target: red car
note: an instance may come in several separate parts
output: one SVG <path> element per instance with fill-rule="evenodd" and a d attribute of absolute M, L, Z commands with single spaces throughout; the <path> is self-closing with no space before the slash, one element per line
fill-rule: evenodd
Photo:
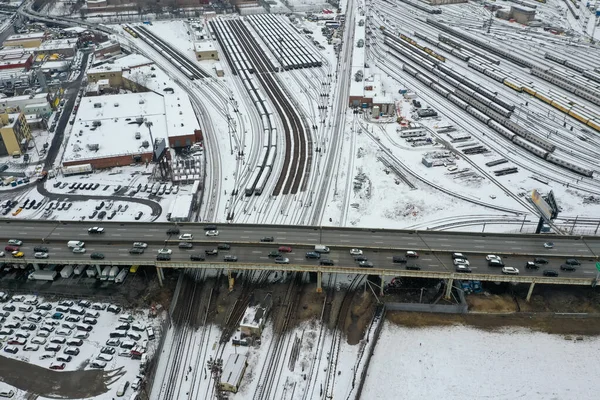
<path fill-rule="evenodd" d="M 62 362 L 54 362 L 50 364 L 49 368 L 53 370 L 64 370 L 66 366 L 66 363 Z"/>
<path fill-rule="evenodd" d="M 278 250 L 280 251 L 278 252 L 288 252 L 286 253 L 292 252 L 292 248 L 288 246 L 280 246 Z"/>
<path fill-rule="evenodd" d="M 18 251 L 19 251 L 19 247 L 18 246 L 14 246 L 10 245 L 5 247 L 5 251 L 9 252 Z"/>

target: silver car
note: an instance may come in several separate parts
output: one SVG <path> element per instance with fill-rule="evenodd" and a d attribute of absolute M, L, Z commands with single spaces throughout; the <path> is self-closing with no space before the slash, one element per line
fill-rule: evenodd
<path fill-rule="evenodd" d="M 77 247 L 73 248 L 72 252 L 78 254 L 87 252 L 86 251 L 86 249 L 82 247 Z"/>
<path fill-rule="evenodd" d="M 36 252 L 34 255 L 35 258 L 38 259 L 44 259 L 48 258 L 48 253 L 42 252 Z"/>

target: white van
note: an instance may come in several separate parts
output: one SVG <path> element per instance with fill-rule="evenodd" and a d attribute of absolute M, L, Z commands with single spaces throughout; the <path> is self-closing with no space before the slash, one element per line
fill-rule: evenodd
<path fill-rule="evenodd" d="M 79 241 L 73 240 L 68 242 L 67 244 L 69 248 L 74 248 L 78 247 L 80 248 L 85 246 L 85 244 L 83 241 Z"/>
<path fill-rule="evenodd" d="M 125 396 L 124 395 L 129 385 L 129 383 L 128 381 L 124 381 L 119 387 L 116 394 L 119 397 Z"/>
<path fill-rule="evenodd" d="M 320 253 L 329 253 L 330 251 L 329 247 L 322 245 L 315 245 L 314 250 L 315 252 Z"/>

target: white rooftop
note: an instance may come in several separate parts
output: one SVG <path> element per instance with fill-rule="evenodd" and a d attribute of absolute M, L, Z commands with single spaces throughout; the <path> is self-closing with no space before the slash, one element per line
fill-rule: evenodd
<path fill-rule="evenodd" d="M 225 383 L 236 387 L 241 380 L 243 376 L 244 369 L 247 362 L 247 356 L 240 354 L 230 354 L 224 367 L 221 377 L 221 384 Z"/>
<path fill-rule="evenodd" d="M 214 44 L 210 41 L 201 41 L 199 42 L 195 42 L 194 47 L 195 45 L 195 51 L 199 52 L 212 51 L 216 51 L 216 48 Z"/>
<path fill-rule="evenodd" d="M 190 214 L 190 209 L 194 199 L 194 194 L 178 194 L 175 199 L 171 204 L 170 212 L 171 214 L 171 220 L 178 220 L 185 219 L 189 218 Z"/>
<path fill-rule="evenodd" d="M 134 93 L 102 96 L 86 97 L 82 98 L 70 138 L 65 151 L 64 161 L 73 161 L 108 157 L 112 156 L 147 153 L 152 151 L 152 142 L 146 122 L 152 122 L 151 130 L 153 139 L 167 138 L 166 122 L 163 98 L 153 93 Z M 90 150 L 89 145 L 98 145 L 98 150 Z M 150 146 L 146 148 L 141 146 L 144 141 L 148 142 Z M 140 133 L 141 139 L 135 139 L 136 132 Z M 94 127 L 99 121 L 101 125 Z"/>
<path fill-rule="evenodd" d="M 152 64 L 154 62 L 140 54 L 131 54 L 121 58 L 114 59 L 109 62 L 95 68 L 91 68 L 86 72 L 91 73 L 97 73 L 109 71 L 121 71 L 119 70 L 134 68 L 146 65 Z"/>
<path fill-rule="evenodd" d="M 247 308 L 240 324 L 242 326 L 252 328 L 259 328 L 261 324 L 262 319 L 265 317 L 264 312 L 264 308 L 259 305 L 254 305 L 256 306 L 251 306 L 247 307 Z M 259 312 L 264 313 L 256 319 Z"/>
<path fill-rule="evenodd" d="M 31 32 L 33 33 L 20 34 L 16 34 L 8 36 L 5 40 L 6 41 L 15 41 L 31 39 L 40 39 L 44 37 L 45 36 L 45 32 Z"/>
<path fill-rule="evenodd" d="M 38 51 L 49 51 L 63 49 L 68 49 L 75 48 L 77 43 L 77 39 L 70 38 L 72 39 L 60 39 L 48 40 L 44 42 L 38 47 Z"/>

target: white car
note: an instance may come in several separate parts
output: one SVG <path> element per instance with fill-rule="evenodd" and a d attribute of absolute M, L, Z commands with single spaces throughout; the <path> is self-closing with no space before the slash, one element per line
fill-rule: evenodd
<path fill-rule="evenodd" d="M 86 251 L 86 249 L 82 247 L 76 247 L 74 248 L 73 248 L 72 252 L 77 254 L 78 253 L 85 253 Z"/>
<path fill-rule="evenodd" d="M 29 344 L 24 346 L 24 351 L 35 351 L 39 350 L 39 345 L 35 344 Z"/>
<path fill-rule="evenodd" d="M 46 338 L 38 336 L 35 337 L 31 339 L 31 343 L 35 344 L 39 344 L 43 345 L 46 344 L 47 340 Z"/>
<path fill-rule="evenodd" d="M 45 352 L 41 354 L 39 358 L 41 360 L 47 359 L 54 358 L 56 354 L 55 352 Z"/>
<path fill-rule="evenodd" d="M 517 275 L 519 274 L 519 270 L 517 268 L 513 267 L 503 267 L 502 269 L 502 273 L 504 274 Z"/>
<path fill-rule="evenodd" d="M 93 234 L 99 233 L 103 233 L 104 232 L 104 228 L 102 227 L 93 227 L 88 229 L 88 233 Z"/>
<path fill-rule="evenodd" d="M 207 231 L 206 232 L 206 236 L 217 236 L 219 235 L 219 231 L 217 230 L 209 230 Z"/>
<path fill-rule="evenodd" d="M 34 254 L 34 258 L 39 259 L 44 259 L 48 258 L 48 253 L 42 252 L 37 252 Z"/>
<path fill-rule="evenodd" d="M 142 382 L 142 378 L 140 376 L 136 376 L 136 378 L 132 381 L 131 388 L 134 390 L 140 389 L 139 388 Z"/>
<path fill-rule="evenodd" d="M 182 234 L 179 236 L 179 240 L 193 240 L 193 235 L 188 233 L 184 233 L 186 234 Z"/>
<path fill-rule="evenodd" d="M 501 257 L 494 255 L 487 255 L 486 258 L 487 261 L 496 260 L 501 261 Z"/>
<path fill-rule="evenodd" d="M 460 265 L 464 265 L 469 266 L 470 264 L 470 262 L 468 260 L 460 258 L 457 258 L 453 260 L 454 265 L 456 266 Z"/>
<path fill-rule="evenodd" d="M 170 249 L 163 248 L 158 250 L 158 254 L 163 254 L 168 255 L 172 254 L 172 250 Z"/>
<path fill-rule="evenodd" d="M 363 251 L 359 249 L 354 248 L 350 250 L 350 255 L 356 256 L 359 255 L 363 255 Z"/>
<path fill-rule="evenodd" d="M 144 249 L 148 247 L 147 243 L 141 242 L 134 242 L 133 244 L 133 248 L 144 248 Z"/>
<path fill-rule="evenodd" d="M 552 242 L 545 242 L 544 244 L 544 248 L 549 249 L 555 248 L 554 247 L 554 243 Z"/>
<path fill-rule="evenodd" d="M 96 359 L 107 362 L 112 361 L 113 357 L 112 355 L 104 354 L 100 353 L 96 358 Z"/>
<path fill-rule="evenodd" d="M 4 257 L 5 256 L 5 252 L 4 251 L 0 251 L 0 257 Z"/>

